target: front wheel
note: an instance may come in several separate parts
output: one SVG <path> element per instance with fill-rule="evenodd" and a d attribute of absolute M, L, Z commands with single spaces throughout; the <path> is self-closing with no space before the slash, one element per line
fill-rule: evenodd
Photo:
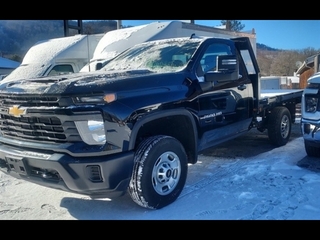
<path fill-rule="evenodd" d="M 185 150 L 180 142 L 173 137 L 160 135 L 162 136 L 153 136 L 143 141 L 138 148 L 135 155 L 133 172 L 128 189 L 130 195 L 134 202 L 143 207 L 153 209 L 160 209 L 170 204 L 176 200 L 182 191 L 185 184 L 188 170 L 187 157 Z"/>
<path fill-rule="evenodd" d="M 272 144 L 273 144 L 279 147 L 285 145 L 286 145 L 289 140 L 291 132 L 291 116 L 290 112 L 287 108 L 283 107 L 277 107 L 272 110 L 272 111 L 269 116 L 268 125 L 268 136 Z"/>

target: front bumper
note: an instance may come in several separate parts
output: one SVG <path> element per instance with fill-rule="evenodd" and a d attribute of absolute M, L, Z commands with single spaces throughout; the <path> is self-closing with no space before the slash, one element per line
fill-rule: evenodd
<path fill-rule="evenodd" d="M 320 121 L 314 121 L 303 119 L 301 121 L 301 129 L 302 135 L 305 141 L 312 142 L 313 142 L 316 144 L 320 145 Z"/>
<path fill-rule="evenodd" d="M 23 179 L 48 187 L 81 194 L 88 195 L 94 198 L 102 198 L 107 197 L 111 198 L 123 195 L 126 191 L 131 177 L 133 166 L 133 152 L 129 152 L 100 156 L 73 157 L 64 153 L 45 152 L 40 150 L 36 151 L 28 149 L 17 148 L 9 145 L 0 144 L 0 170 L 14 177 Z"/>

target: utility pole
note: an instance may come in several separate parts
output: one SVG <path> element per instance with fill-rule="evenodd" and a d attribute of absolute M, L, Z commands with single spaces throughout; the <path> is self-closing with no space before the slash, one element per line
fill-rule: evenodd
<path fill-rule="evenodd" d="M 226 20 L 226 30 L 230 30 L 229 31 L 231 30 L 231 21 L 230 20 Z"/>
<path fill-rule="evenodd" d="M 117 29 L 121 29 L 122 27 L 122 20 L 117 20 Z"/>
<path fill-rule="evenodd" d="M 83 34 L 83 27 L 82 20 L 76 20 L 77 24 L 78 25 L 70 24 L 69 21 L 75 21 L 73 20 L 63 20 L 64 22 L 64 36 L 70 36 L 70 31 L 68 30 L 73 29 L 77 30 L 78 35 L 79 34 Z"/>

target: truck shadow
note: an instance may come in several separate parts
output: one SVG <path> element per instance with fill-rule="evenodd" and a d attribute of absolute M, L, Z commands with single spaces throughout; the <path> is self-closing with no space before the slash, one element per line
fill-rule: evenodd
<path fill-rule="evenodd" d="M 298 166 L 305 169 L 315 172 L 320 172 L 320 160 L 319 158 L 311 157 L 306 156 L 306 157 L 297 162 L 297 166 Z"/>
<path fill-rule="evenodd" d="M 278 147 L 271 144 L 269 140 L 267 131 L 261 132 L 255 129 L 251 129 L 251 130 L 243 135 L 214 147 L 205 150 L 200 154 L 207 156 L 217 157 L 234 158 L 249 158 L 269 151 Z M 291 136 L 289 141 L 302 136 L 299 123 L 294 123 L 296 124 L 292 124 Z M 304 146 L 300 147 L 304 150 Z"/>
<path fill-rule="evenodd" d="M 69 214 L 78 220 L 128 220 L 141 219 L 141 214 L 145 214 L 149 211 L 155 211 L 142 208 L 133 202 L 128 194 L 126 194 L 113 200 L 111 199 L 92 199 L 88 197 L 82 198 L 65 197 L 61 200 L 60 207 L 65 208 Z"/>

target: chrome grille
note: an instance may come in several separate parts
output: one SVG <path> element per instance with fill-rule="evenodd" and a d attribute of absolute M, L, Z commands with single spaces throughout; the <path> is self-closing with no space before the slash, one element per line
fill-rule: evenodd
<path fill-rule="evenodd" d="M 36 107 L 45 106 L 59 106 L 59 99 L 56 97 L 47 97 L 27 96 L 14 96 L 10 95 L 9 97 L 7 96 L 0 96 L 0 102 L 4 105 L 11 105 L 15 104 L 15 105 L 34 106 L 38 106 Z"/>
<path fill-rule="evenodd" d="M 20 140 L 25 140 L 37 142 L 49 142 L 60 143 L 81 141 L 81 139 L 74 123 L 68 116 L 59 114 L 60 107 L 72 105 L 72 99 L 67 97 L 62 98 L 51 96 L 47 97 L 26 95 L 23 96 L 19 95 L 0 95 L 0 134 L 5 137 Z M 28 113 L 20 117 L 9 114 L 9 109 L 14 106 L 18 106 L 21 108 L 28 109 Z"/>
<path fill-rule="evenodd" d="M 7 115 L 1 114 L 0 123 L 0 130 L 2 135 L 4 136 L 22 140 L 26 139 L 34 141 L 46 141 L 59 143 L 64 142 L 71 141 L 79 141 L 80 139 L 78 132 L 75 126 L 74 122 L 68 121 L 62 123 L 59 118 L 55 117 L 15 117 Z"/>

